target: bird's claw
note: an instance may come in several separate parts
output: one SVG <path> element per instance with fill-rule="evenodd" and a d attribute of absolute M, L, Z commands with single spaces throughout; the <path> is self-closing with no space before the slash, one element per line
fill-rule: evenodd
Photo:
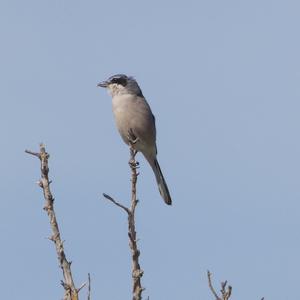
<path fill-rule="evenodd" d="M 139 139 L 134 135 L 132 128 L 130 128 L 128 132 L 128 133 L 127 137 L 130 145 L 132 145 L 136 144 Z"/>
<path fill-rule="evenodd" d="M 129 162 L 128 162 L 131 168 L 138 169 L 139 167 L 139 162 L 135 161 L 134 159 L 130 159 Z"/>

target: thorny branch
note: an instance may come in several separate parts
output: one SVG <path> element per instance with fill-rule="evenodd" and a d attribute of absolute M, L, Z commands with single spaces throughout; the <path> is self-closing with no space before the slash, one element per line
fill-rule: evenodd
<path fill-rule="evenodd" d="M 40 152 L 38 153 L 27 150 L 24 151 L 31 155 L 35 156 L 39 158 L 41 163 L 41 178 L 38 182 L 38 184 L 43 190 L 45 200 L 45 204 L 44 209 L 47 213 L 49 218 L 52 231 L 52 236 L 49 238 L 54 242 L 60 266 L 63 272 L 64 281 L 60 282 L 65 289 L 64 300 L 79 300 L 78 296 L 79 290 L 83 288 L 85 284 L 78 289 L 75 286 L 72 275 L 71 270 L 71 263 L 67 260 L 64 249 L 63 242 L 61 238 L 59 228 L 56 217 L 54 209 L 54 198 L 51 192 L 50 187 L 51 182 L 48 176 L 49 170 L 48 163 L 49 155 L 46 151 L 45 147 L 42 143 L 40 146 Z"/>
<path fill-rule="evenodd" d="M 135 210 L 138 202 L 137 198 L 136 191 L 137 178 L 139 174 L 137 170 L 139 163 L 135 159 L 136 153 L 137 153 L 133 146 L 136 142 L 136 138 L 132 138 L 132 134 L 129 139 L 130 141 L 130 158 L 129 163 L 131 170 L 131 204 L 129 208 L 121 204 L 116 201 L 110 196 L 106 194 L 103 194 L 104 197 L 113 203 L 117 206 L 121 208 L 127 213 L 128 217 L 128 228 L 129 246 L 131 251 L 132 263 L 132 288 L 133 300 L 142 300 L 142 293 L 144 289 L 141 285 L 141 278 L 143 275 L 143 271 L 140 266 L 139 261 L 140 252 L 137 246 L 137 238 L 135 226 Z"/>
<path fill-rule="evenodd" d="M 232 292 L 232 288 L 229 284 L 227 288 L 227 281 L 223 282 L 221 282 L 221 289 L 220 291 L 222 296 L 218 296 L 218 295 L 214 288 L 212 284 L 211 278 L 211 274 L 210 271 L 207 271 L 208 283 L 210 289 L 216 300 L 228 300 L 230 297 Z"/>

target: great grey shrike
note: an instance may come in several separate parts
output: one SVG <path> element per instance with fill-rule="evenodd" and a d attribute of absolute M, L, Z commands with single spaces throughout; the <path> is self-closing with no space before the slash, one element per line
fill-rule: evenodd
<path fill-rule="evenodd" d="M 132 133 L 136 139 L 136 143 L 133 144 L 134 149 L 141 152 L 149 163 L 155 175 L 159 191 L 165 203 L 171 206 L 172 202 L 168 187 L 161 171 L 157 158 L 156 135 L 155 119 L 148 103 L 144 97 L 140 88 L 136 80 L 132 77 L 127 76 L 123 74 L 117 74 L 98 84 L 99 87 L 102 87 L 107 89 L 112 97 L 112 102 L 113 112 L 117 128 L 122 138 L 126 144 L 129 144 L 129 134 Z"/>

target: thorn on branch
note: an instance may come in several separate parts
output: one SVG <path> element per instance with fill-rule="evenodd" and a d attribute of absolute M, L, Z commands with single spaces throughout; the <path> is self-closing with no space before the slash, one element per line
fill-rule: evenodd
<path fill-rule="evenodd" d="M 62 279 L 61 282 L 60 282 L 62 286 L 66 289 L 67 287 L 67 285 Z"/>
<path fill-rule="evenodd" d="M 43 188 L 43 185 L 42 180 L 38 180 L 36 183 L 39 187 Z"/>
<path fill-rule="evenodd" d="M 50 240 L 50 241 L 55 242 L 55 237 L 53 235 L 47 238 Z"/>

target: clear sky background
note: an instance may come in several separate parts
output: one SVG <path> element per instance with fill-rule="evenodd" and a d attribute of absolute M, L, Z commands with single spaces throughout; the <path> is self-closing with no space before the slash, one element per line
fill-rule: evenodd
<path fill-rule="evenodd" d="M 131 299 L 130 258 L 127 237 L 126 215 L 102 197 L 103 192 L 110 194 L 124 204 L 128 203 L 130 192 L 128 150 L 116 131 L 111 110 L 111 99 L 105 91 L 96 87 L 97 83 L 116 73 L 135 75 L 157 119 L 159 160 L 175 203 L 171 208 L 164 204 L 158 192 L 152 172 L 142 157 L 137 157 L 141 164 L 138 186 L 139 206 L 137 210 L 137 225 L 141 255 L 141 265 L 145 272 L 142 283 L 146 289 L 144 295 L 156 300 L 213 300 L 207 285 L 206 270 L 210 270 L 216 283 L 227 279 L 233 287 L 233 299 L 255 299 L 290 300 L 299 294 L 300 244 L 300 142 L 299 138 L 300 78 L 299 1 L 256 0 L 252 1 L 73 1 L 67 0 L 33 1 L 1 0 L 0 5 L 0 122 L 1 142 L 0 171 L 0 231 L 1 235 L 0 276 L 2 299 L 45 300 L 62 299 L 63 291 L 59 283 L 62 278 L 53 244 L 46 239 L 50 234 L 48 218 L 43 209 L 42 191 L 35 183 L 40 177 L 38 160 L 24 153 L 24 149 L 38 150 L 39 142 L 44 142 L 50 155 L 50 174 L 57 215 L 68 258 L 73 261 L 72 267 L 77 286 L 87 280 L 87 272 L 92 274 L 92 299 Z"/>

